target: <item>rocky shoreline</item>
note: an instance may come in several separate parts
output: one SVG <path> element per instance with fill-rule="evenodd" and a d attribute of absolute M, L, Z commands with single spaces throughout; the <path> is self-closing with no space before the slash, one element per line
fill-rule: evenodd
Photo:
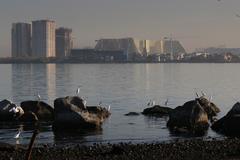
<path fill-rule="evenodd" d="M 198 96 L 193 100 L 188 101 L 182 105 L 173 109 L 167 107 L 156 105 L 154 101 L 148 106 L 152 106 L 144 110 L 142 114 L 152 116 L 159 116 L 168 115 L 167 127 L 172 134 L 188 134 L 202 138 L 194 138 L 186 140 L 180 138 L 174 141 L 147 143 L 130 143 L 104 144 L 98 143 L 86 146 L 78 144 L 72 145 L 51 146 L 46 144 L 44 145 L 32 147 L 39 131 L 39 126 L 40 122 L 51 121 L 53 131 L 63 133 L 70 129 L 75 132 L 79 129 L 91 129 L 96 130 L 101 127 L 102 123 L 111 115 L 110 110 L 110 105 L 108 108 L 99 106 L 87 106 L 86 100 L 78 96 L 69 96 L 55 99 L 54 104 L 54 108 L 41 101 L 26 101 L 22 102 L 20 107 L 8 100 L 4 100 L 0 102 L 1 115 L 2 121 L 19 122 L 19 123 L 30 122 L 35 128 L 29 146 L 2 144 L 0 142 L 0 159 L 18 160 L 23 159 L 41 159 L 48 160 L 52 159 L 63 160 L 69 160 L 84 159 L 89 160 L 98 159 L 96 160 L 117 159 L 131 160 L 138 159 L 185 159 L 236 159 L 240 159 L 240 139 L 236 138 L 217 139 L 203 138 L 211 123 L 211 128 L 217 132 L 230 137 L 239 137 L 240 133 L 240 129 L 238 129 L 240 118 L 240 104 L 238 101 L 227 114 L 219 120 L 215 119 L 220 110 L 202 91 L 202 96 Z M 21 132 L 25 128 L 20 128 L 14 138 L 18 139 Z M 135 112 L 130 112 L 127 116 L 139 114 Z M 76 93 L 79 94 L 80 88 L 78 88 Z"/>
<path fill-rule="evenodd" d="M 218 140 L 214 139 L 208 140 L 199 139 L 185 140 L 177 140 L 169 142 L 161 143 L 148 143 L 134 144 L 130 143 L 108 144 L 95 144 L 88 146 L 76 145 L 59 147 L 53 146 L 44 145 L 33 148 L 31 159 L 35 160 L 36 159 L 53 160 L 51 159 L 62 160 L 99 160 L 114 159 L 118 160 L 122 159 L 127 160 L 148 159 L 146 160 L 157 159 L 164 159 L 168 160 L 179 159 L 196 159 L 194 160 L 203 159 L 224 159 L 228 160 L 233 159 L 240 159 L 240 139 L 234 138 L 226 138 L 228 139 Z M 0 144 L 0 160 L 20 160 L 25 159 L 25 155 L 27 151 L 27 146 L 17 146 L 6 144 Z"/>

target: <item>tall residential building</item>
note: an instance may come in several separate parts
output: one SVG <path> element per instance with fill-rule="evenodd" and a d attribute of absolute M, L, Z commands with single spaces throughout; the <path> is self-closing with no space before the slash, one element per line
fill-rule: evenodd
<path fill-rule="evenodd" d="M 22 57 L 29 57 L 31 53 L 31 24 L 25 23 L 13 23 L 12 26 L 12 36 L 11 40 L 12 46 L 12 56 L 13 58 Z"/>
<path fill-rule="evenodd" d="M 60 28 L 56 29 L 56 57 L 62 58 L 70 56 L 70 53 L 73 46 L 72 31 L 72 29 L 64 28 Z"/>
<path fill-rule="evenodd" d="M 35 57 L 42 58 L 55 57 L 56 55 L 55 35 L 55 31 L 56 25 L 54 21 L 48 20 L 39 20 L 37 21 L 33 21 L 32 24 L 32 56 Z"/>

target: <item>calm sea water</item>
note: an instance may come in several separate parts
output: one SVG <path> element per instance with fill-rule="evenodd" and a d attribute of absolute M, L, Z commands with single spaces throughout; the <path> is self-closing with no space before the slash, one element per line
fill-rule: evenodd
<path fill-rule="evenodd" d="M 219 115 L 220 118 L 231 108 L 234 103 L 240 99 L 240 64 L 11 64 L 0 64 L 0 99 L 9 99 L 19 105 L 21 101 L 30 100 L 35 100 L 37 93 L 41 95 L 42 99 L 52 105 L 55 98 L 71 95 L 75 95 L 77 87 L 81 85 L 81 96 L 87 97 L 88 105 L 95 105 L 101 102 L 105 105 L 111 105 L 112 116 L 103 124 L 101 131 L 74 133 L 54 133 L 50 125 L 43 125 L 37 139 L 38 144 L 46 143 L 59 145 L 75 143 L 86 144 L 98 142 L 105 143 L 112 143 L 133 141 L 134 142 L 168 141 L 179 137 L 175 135 L 171 135 L 166 127 L 166 122 L 167 118 L 150 118 L 142 115 L 129 117 L 123 115 L 131 111 L 140 112 L 145 108 L 150 99 L 154 100 L 159 104 L 163 104 L 169 98 L 169 106 L 173 108 L 187 101 L 195 98 L 195 92 L 203 91 L 209 95 L 213 95 L 213 101 L 219 106 L 222 111 Z M 13 138 L 16 133 L 19 126 L 8 126 L 1 126 L 0 133 L 0 142 L 27 144 L 29 143 L 32 133 L 31 129 L 23 131 L 18 141 Z M 222 137 L 209 129 L 207 136 L 214 137 Z"/>

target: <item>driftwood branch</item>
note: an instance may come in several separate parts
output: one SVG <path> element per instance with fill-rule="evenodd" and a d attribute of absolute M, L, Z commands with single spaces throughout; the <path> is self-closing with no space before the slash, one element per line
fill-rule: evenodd
<path fill-rule="evenodd" d="M 38 129 L 35 129 L 31 138 L 30 144 L 29 144 L 25 159 L 26 160 L 30 160 L 33 146 L 35 140 L 37 135 L 38 135 L 39 131 Z"/>

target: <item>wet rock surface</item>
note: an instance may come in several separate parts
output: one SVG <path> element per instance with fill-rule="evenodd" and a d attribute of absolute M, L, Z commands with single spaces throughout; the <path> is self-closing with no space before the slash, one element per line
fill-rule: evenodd
<path fill-rule="evenodd" d="M 185 132 L 189 132 L 192 134 L 200 135 L 204 135 L 209 126 L 208 120 L 208 116 L 204 109 L 203 108 L 199 103 L 197 100 L 193 100 L 187 102 L 182 106 L 177 107 L 170 112 L 169 119 L 167 123 L 167 127 L 173 132 L 180 132 L 184 131 Z"/>
<path fill-rule="evenodd" d="M 111 114 L 106 108 L 99 106 L 87 106 L 86 108 L 89 113 L 98 115 L 100 118 L 104 119 L 108 118 Z"/>
<path fill-rule="evenodd" d="M 53 129 L 65 129 L 70 128 L 68 129 L 77 128 L 96 128 L 100 127 L 104 120 L 110 116 L 110 112 L 105 108 L 98 106 L 93 106 L 87 107 L 86 105 L 86 101 L 80 97 L 76 96 L 72 97 L 68 96 L 68 97 L 61 98 L 57 98 L 54 102 L 54 118 Z"/>
<path fill-rule="evenodd" d="M 152 107 L 144 109 L 142 113 L 143 115 L 158 116 L 162 116 L 169 115 L 169 114 L 172 110 L 172 109 L 168 107 L 164 107 L 159 105 L 155 105 Z"/>
<path fill-rule="evenodd" d="M 38 121 L 39 120 L 36 114 L 30 111 L 28 111 L 24 113 L 19 119 L 20 122 L 28 122 L 33 123 Z"/>
<path fill-rule="evenodd" d="M 223 117 L 217 121 L 212 124 L 211 128 L 217 132 L 224 134 L 228 136 L 235 136 L 240 137 L 240 127 L 239 129 L 240 123 L 240 104 L 238 101 L 227 114 Z"/>
<path fill-rule="evenodd" d="M 227 160 L 232 159 L 240 159 L 240 139 L 211 140 L 205 141 L 201 139 L 195 139 L 193 140 L 177 141 L 166 143 L 139 144 L 126 143 L 112 144 L 94 144 L 90 146 L 84 146 L 78 145 L 70 146 L 54 147 L 46 145 L 39 147 L 35 147 L 33 150 L 31 159 L 43 159 L 48 160 L 52 159 L 65 160 L 93 160 L 97 159 L 100 160 L 111 159 L 121 160 L 119 159 L 130 160 L 147 160 L 155 159 L 178 160 L 193 159 L 197 160 L 204 159 L 213 159 L 211 160 L 223 159 Z M 0 159 L 9 159 L 20 160 L 24 159 L 27 147 L 20 147 L 12 146 L 5 144 L 0 144 Z"/>
<path fill-rule="evenodd" d="M 52 121 L 53 119 L 53 107 L 42 101 L 23 101 L 25 102 L 21 102 L 20 106 L 21 106 L 24 111 L 24 112 L 28 113 L 32 112 L 33 113 L 37 116 L 38 120 L 43 121 Z M 30 120 L 31 122 L 31 119 Z"/>
<path fill-rule="evenodd" d="M 206 96 L 202 96 L 196 99 L 208 115 L 208 118 L 211 120 L 214 116 L 218 116 L 217 115 L 220 111 L 220 109 L 212 102 L 205 97 Z"/>
<path fill-rule="evenodd" d="M 21 107 L 18 107 L 17 105 L 6 99 L 0 102 L 0 122 L 7 122 L 5 121 L 12 122 L 17 121 L 19 117 L 21 117 L 24 113 L 24 112 Z"/>

